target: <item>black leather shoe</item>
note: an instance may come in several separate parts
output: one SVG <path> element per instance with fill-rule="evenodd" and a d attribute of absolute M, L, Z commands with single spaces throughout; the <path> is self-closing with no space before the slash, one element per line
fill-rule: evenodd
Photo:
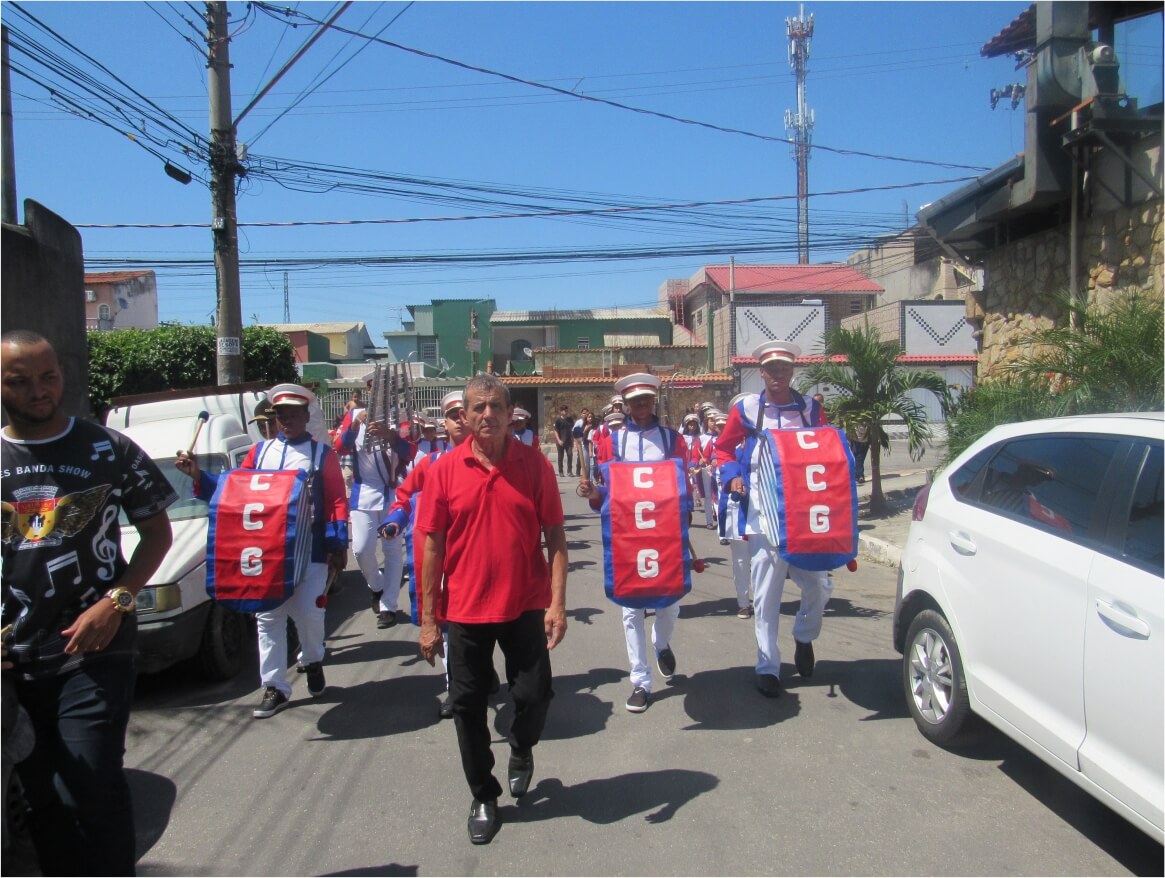
<path fill-rule="evenodd" d="M 799 641 L 795 641 L 795 649 L 794 662 L 800 676 L 804 678 L 808 678 L 812 676 L 815 666 L 815 659 L 813 647 L 811 643 L 803 643 Z"/>
<path fill-rule="evenodd" d="M 453 714 L 453 709 L 450 699 L 447 695 L 441 703 L 439 709 L 439 718 L 443 720 L 452 718 Z"/>
<path fill-rule="evenodd" d="M 524 753 L 512 749 L 508 765 L 508 782 L 511 795 L 516 799 L 526 794 L 533 776 L 534 762 L 531 750 Z"/>
<path fill-rule="evenodd" d="M 470 840 L 473 844 L 488 844 L 496 833 L 500 825 L 496 800 L 481 801 L 474 799 L 471 806 L 471 812 L 468 819 L 468 832 Z"/>
<path fill-rule="evenodd" d="M 783 689 L 777 677 L 767 674 L 757 674 L 756 679 L 756 685 L 761 694 L 769 698 L 778 698 L 782 693 Z"/>

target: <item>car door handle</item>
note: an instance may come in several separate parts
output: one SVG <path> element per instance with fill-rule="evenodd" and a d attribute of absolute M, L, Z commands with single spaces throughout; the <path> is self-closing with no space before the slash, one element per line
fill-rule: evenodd
<path fill-rule="evenodd" d="M 948 538 L 950 543 L 957 553 L 964 555 L 973 555 L 977 553 L 977 547 L 973 540 L 963 532 L 948 532 Z"/>
<path fill-rule="evenodd" d="M 1118 606 L 1098 598 L 1096 604 L 1098 614 L 1113 628 L 1120 634 L 1137 636 L 1142 639 L 1148 639 L 1151 632 L 1147 623 Z"/>

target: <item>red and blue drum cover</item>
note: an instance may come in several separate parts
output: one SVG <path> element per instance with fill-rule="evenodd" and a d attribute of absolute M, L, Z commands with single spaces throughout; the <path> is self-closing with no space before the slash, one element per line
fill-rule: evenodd
<path fill-rule="evenodd" d="M 688 483 L 683 463 L 675 459 L 653 462 L 610 462 L 599 466 L 608 489 L 601 511 L 604 552 L 604 584 L 607 597 L 618 605 L 631 608 L 659 608 L 675 603 L 690 591 L 693 560 L 688 550 Z"/>
<path fill-rule="evenodd" d="M 779 547 L 781 558 L 804 570 L 822 571 L 843 566 L 857 556 L 857 491 L 853 473 L 853 457 L 844 433 L 835 427 L 822 426 L 812 428 L 763 431 L 760 440 L 758 480 L 761 524 L 769 540 Z"/>
<path fill-rule="evenodd" d="M 276 608 L 289 598 L 310 562 L 312 543 L 312 507 L 309 475 L 301 470 L 278 471 L 235 469 L 220 476 L 217 488 L 210 502 L 207 550 L 207 592 L 214 600 L 238 612 L 262 612 Z"/>

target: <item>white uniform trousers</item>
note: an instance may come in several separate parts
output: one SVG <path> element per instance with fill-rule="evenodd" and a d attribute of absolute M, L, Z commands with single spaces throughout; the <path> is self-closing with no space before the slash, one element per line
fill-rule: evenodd
<path fill-rule="evenodd" d="M 668 606 L 654 610 L 655 618 L 652 634 L 652 642 L 653 652 L 649 655 L 646 640 L 646 610 L 623 607 L 622 612 L 628 658 L 631 667 L 630 674 L 633 688 L 644 688 L 649 694 L 652 690 L 652 673 L 651 664 L 654 659 L 654 652 L 669 646 L 679 614 L 679 601 Z"/>
<path fill-rule="evenodd" d="M 399 533 L 392 539 L 382 540 L 377 532 L 386 510 L 349 510 L 349 533 L 356 561 L 371 591 L 382 593 L 380 607 L 382 611 L 396 612 L 399 597 L 404 562 L 403 557 L 403 536 Z M 377 550 L 378 543 L 382 545 L 384 559 L 382 572 Z"/>
<path fill-rule="evenodd" d="M 294 622 L 300 644 L 300 659 L 304 665 L 322 661 L 324 656 L 325 608 L 316 606 L 317 598 L 323 593 L 327 579 L 327 563 L 309 563 L 302 580 L 296 586 L 290 599 L 273 610 L 256 614 L 261 682 L 262 687 L 274 687 L 290 698 L 291 687 L 287 680 L 286 671 L 288 659 L 287 628 L 288 617 Z"/>
<path fill-rule="evenodd" d="M 715 517 L 717 502 L 714 487 L 714 476 L 711 468 L 706 466 L 698 470 L 703 492 L 704 501 L 703 505 L 706 521 L 706 525 L 710 530 L 716 519 Z"/>
<path fill-rule="evenodd" d="M 801 590 L 800 606 L 793 625 L 793 638 L 801 642 L 811 642 L 819 636 L 824 610 L 832 592 L 832 584 L 827 571 L 807 571 L 790 565 L 780 557 L 778 547 L 772 545 L 764 534 L 750 534 L 747 542 L 750 548 L 751 578 L 753 588 L 757 650 L 756 673 L 779 677 L 781 660 L 777 639 L 781 600 L 786 573 Z"/>
<path fill-rule="evenodd" d="M 744 609 L 750 605 L 749 594 L 751 582 L 750 543 L 753 538 L 750 536 L 749 540 L 730 540 L 730 554 L 733 579 L 735 587 L 738 609 Z"/>

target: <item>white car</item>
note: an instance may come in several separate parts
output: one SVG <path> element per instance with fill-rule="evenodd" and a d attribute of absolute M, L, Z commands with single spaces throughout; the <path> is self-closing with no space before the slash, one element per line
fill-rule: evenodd
<path fill-rule="evenodd" d="M 1163 577 L 1163 414 L 1159 412 L 1055 418 L 997 427 L 956 458 L 916 499 L 908 542 L 902 557 L 893 629 L 894 645 L 904 655 L 902 676 L 905 699 L 920 731 L 935 744 L 954 743 L 972 712 L 985 719 L 1153 837 L 1163 841 L 1163 655 L 1165 584 Z"/>

